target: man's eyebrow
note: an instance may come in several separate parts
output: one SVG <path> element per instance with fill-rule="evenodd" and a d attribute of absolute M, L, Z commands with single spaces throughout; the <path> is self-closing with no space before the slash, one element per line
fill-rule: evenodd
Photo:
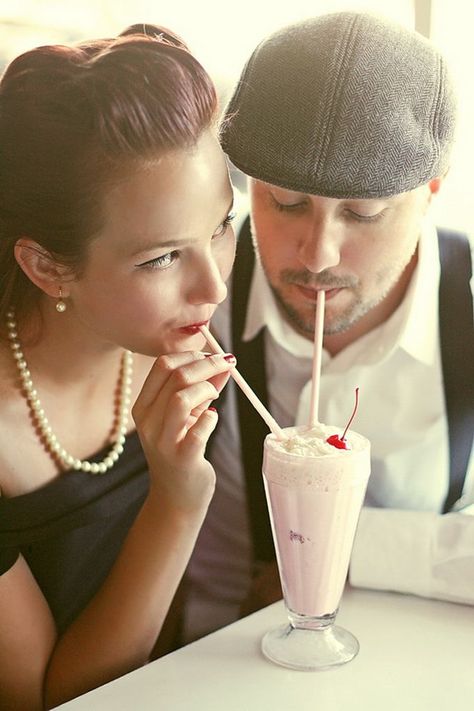
<path fill-rule="evenodd" d="M 132 257 L 157 249 L 161 249 L 171 247 L 185 246 L 195 241 L 191 238 L 173 238 L 163 241 L 158 241 L 158 237 L 147 243 L 142 244 L 139 249 L 132 253 Z M 222 222 L 226 219 L 227 215 L 231 212 L 234 206 L 234 198 L 233 196 L 226 211 Z"/>

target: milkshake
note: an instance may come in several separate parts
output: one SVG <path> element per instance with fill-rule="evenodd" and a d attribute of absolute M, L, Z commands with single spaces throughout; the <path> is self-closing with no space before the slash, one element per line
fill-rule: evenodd
<path fill-rule="evenodd" d="M 349 432 L 347 438 L 352 449 L 337 449 L 325 440 L 339 428 L 318 425 L 312 428 L 305 427 L 285 429 L 288 439 L 279 442 L 272 434 L 265 441 L 263 471 L 286 606 L 299 614 L 318 617 L 335 612 L 343 591 L 355 532 L 366 489 L 370 468 L 370 449 L 368 440 L 353 432 Z"/>
<path fill-rule="evenodd" d="M 331 436 L 340 435 L 340 428 L 318 424 L 313 427 L 303 426 L 284 429 L 285 439 L 279 440 L 273 435 L 267 435 L 264 447 L 263 474 L 283 592 L 291 626 L 268 634 L 263 646 L 263 652 L 274 661 L 294 668 L 317 669 L 348 661 L 358 652 L 358 641 L 348 632 L 332 625 L 334 621 L 346 578 L 353 541 L 370 471 L 370 444 L 366 438 L 350 430 L 343 439 L 348 449 L 340 449 L 325 441 Z M 311 637 L 304 642 L 301 635 L 294 643 L 293 663 L 287 663 L 280 658 L 278 648 L 280 638 L 283 647 L 289 648 L 289 633 L 300 631 Z M 334 641 L 335 657 L 322 654 L 320 647 L 327 648 L 329 633 Z M 315 659 L 309 661 L 305 651 L 312 645 Z M 338 651 L 345 644 L 349 649 L 343 659 Z M 303 663 L 298 663 L 299 645 L 303 653 Z"/>

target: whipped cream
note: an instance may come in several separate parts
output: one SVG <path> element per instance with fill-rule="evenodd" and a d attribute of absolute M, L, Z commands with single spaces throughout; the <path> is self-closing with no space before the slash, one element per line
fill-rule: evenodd
<path fill-rule="evenodd" d="M 346 454 L 352 450 L 356 450 L 360 449 L 364 446 L 361 436 L 350 430 L 346 433 L 346 438 L 351 448 L 350 450 L 338 449 L 326 441 L 328 437 L 335 434 L 342 436 L 344 429 L 337 427 L 319 423 L 311 427 L 303 428 L 286 428 L 284 431 L 287 436 L 284 440 L 274 440 L 272 444 L 278 450 L 286 452 L 293 455 L 309 457 L 318 457 L 327 455 Z"/>

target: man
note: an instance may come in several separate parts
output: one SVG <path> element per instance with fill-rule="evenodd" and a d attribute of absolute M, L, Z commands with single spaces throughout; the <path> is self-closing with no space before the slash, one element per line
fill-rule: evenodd
<path fill-rule="evenodd" d="M 231 298 L 221 309 L 212 324 L 224 347 L 237 355 L 237 366 L 265 400 L 280 426 L 308 421 L 314 315 L 317 290 L 326 290 L 324 345 L 319 412 L 321 422 L 343 426 L 351 412 L 355 387 L 359 386 L 361 401 L 354 428 L 372 440 L 372 472 L 351 560 L 349 579 L 356 585 L 474 603 L 474 516 L 474 463 L 471 453 L 474 416 L 472 298 L 469 289 L 469 249 L 460 242 L 460 272 L 443 266 L 441 285 L 438 239 L 427 211 L 447 172 L 455 122 L 455 101 L 443 58 L 424 38 L 387 21 L 364 14 L 334 13 L 285 28 L 261 43 L 250 58 L 225 114 L 221 143 L 235 165 L 250 176 L 251 219 L 242 223 Z M 210 454 L 218 475 L 217 490 L 188 572 L 184 640 L 195 638 L 281 596 L 259 473 L 263 438 L 267 430 L 240 393 L 230 386 L 219 409 L 220 421 Z M 459 248 L 456 236 L 440 241 L 442 253 Z M 453 314 L 445 310 L 459 298 Z"/>

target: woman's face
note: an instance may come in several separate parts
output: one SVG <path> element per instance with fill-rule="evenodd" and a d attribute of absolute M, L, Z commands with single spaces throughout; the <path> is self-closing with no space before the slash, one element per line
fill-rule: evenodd
<path fill-rule="evenodd" d="M 209 321 L 216 307 L 226 297 L 225 281 L 229 275 L 235 254 L 235 237 L 230 223 L 233 197 L 225 159 L 215 136 L 210 130 L 203 133 L 195 148 L 170 152 L 154 163 L 146 164 L 111 190 L 105 198 L 106 224 L 100 234 L 90 245 L 85 269 L 81 276 L 67 285 L 74 315 L 87 330 L 98 338 L 147 355 L 156 356 L 162 353 L 203 348 L 204 339 L 193 325 Z"/>

